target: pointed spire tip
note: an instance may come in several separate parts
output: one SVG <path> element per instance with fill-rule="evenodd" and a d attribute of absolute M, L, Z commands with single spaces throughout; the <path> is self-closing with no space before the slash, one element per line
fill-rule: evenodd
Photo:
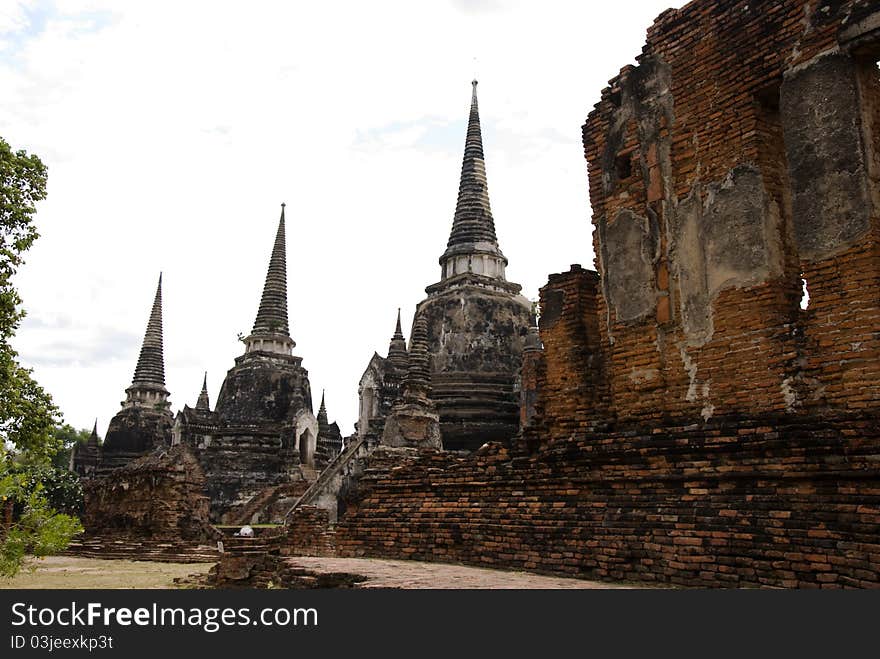
<path fill-rule="evenodd" d="M 162 272 L 160 274 L 159 280 L 136 368 L 132 384 L 164 388 L 165 381 L 164 374 L 164 364 L 162 330 Z"/>
<path fill-rule="evenodd" d="M 289 336 L 289 326 L 287 304 L 287 284 L 284 203 L 282 205 L 282 212 L 270 258 L 262 296 L 253 328 L 252 334 L 280 334 Z"/>

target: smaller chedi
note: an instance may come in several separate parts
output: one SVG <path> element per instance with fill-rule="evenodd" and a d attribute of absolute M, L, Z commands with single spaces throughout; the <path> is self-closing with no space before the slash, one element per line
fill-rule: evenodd
<path fill-rule="evenodd" d="M 442 448 L 439 418 L 435 405 L 430 397 L 430 373 L 427 346 L 427 324 L 424 317 L 419 317 L 413 328 L 408 370 L 402 385 L 401 395 L 393 405 L 384 426 L 382 444 L 393 447 Z"/>
<path fill-rule="evenodd" d="M 401 386 L 409 365 L 406 343 L 401 327 L 400 309 L 398 309 L 396 327 L 389 346 L 387 357 L 381 357 L 378 353 L 374 354 L 359 382 L 359 418 L 357 424 L 358 436 L 365 437 L 369 447 L 375 446 L 383 434 L 386 417 L 400 393 Z"/>

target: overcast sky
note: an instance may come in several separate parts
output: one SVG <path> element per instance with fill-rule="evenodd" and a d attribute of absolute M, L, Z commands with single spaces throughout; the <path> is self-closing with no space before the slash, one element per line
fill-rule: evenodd
<path fill-rule="evenodd" d="M 567 270 L 571 262 L 593 267 L 589 202 L 580 128 L 607 81 L 640 52 L 648 26 L 663 9 L 685 4 L 671 0 L 496 2 L 492 0 L 429 2 L 216 2 L 85 0 L 1 0 L 0 11 L 0 134 L 14 147 L 38 154 L 49 167 L 48 199 L 39 205 L 36 221 L 41 234 L 16 280 L 28 315 L 13 344 L 73 425 L 90 428 L 96 416 L 102 436 L 130 383 L 160 270 L 163 275 L 166 380 L 174 410 L 194 404 L 206 369 L 212 405 L 256 314 L 282 201 L 286 202 L 290 330 L 309 373 L 316 408 L 326 387 L 329 416 L 350 434 L 357 414 L 357 383 L 374 350 L 385 356 L 399 306 L 406 334 L 425 287 L 437 281 L 456 199 L 472 80 L 477 75 L 489 191 L 501 248 L 510 261 L 508 275 L 533 300 L 550 273 Z"/>

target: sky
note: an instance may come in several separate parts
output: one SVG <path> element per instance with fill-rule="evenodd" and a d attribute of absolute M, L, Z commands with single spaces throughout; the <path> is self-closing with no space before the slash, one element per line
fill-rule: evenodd
<path fill-rule="evenodd" d="M 194 405 L 206 370 L 212 406 L 226 373 L 244 349 L 237 336 L 249 334 L 257 309 L 282 202 L 286 202 L 290 332 L 309 375 L 316 409 L 325 388 L 328 414 L 349 435 L 357 418 L 357 383 L 374 351 L 385 356 L 399 306 L 406 335 L 425 287 L 439 280 L 439 262 L 452 224 L 473 78 L 477 77 L 489 193 L 500 245 L 509 260 L 507 279 L 523 285 L 523 294 L 534 300 L 550 273 L 566 271 L 573 262 L 593 268 L 592 233 L 581 126 L 609 80 L 640 53 L 647 28 L 664 9 L 685 4 L 675 0 L 630 0 L 619 2 L 453 0 L 425 2 L 238 2 L 163 0 L 1 0 L 0 13 L 0 134 L 14 148 L 38 154 L 49 167 L 48 198 L 39 204 L 36 221 L 40 235 L 15 280 L 28 314 L 12 344 L 60 408 L 66 422 L 83 429 L 97 422 L 102 437 L 131 381 L 159 274 L 163 273 L 165 368 L 173 410 Z"/>

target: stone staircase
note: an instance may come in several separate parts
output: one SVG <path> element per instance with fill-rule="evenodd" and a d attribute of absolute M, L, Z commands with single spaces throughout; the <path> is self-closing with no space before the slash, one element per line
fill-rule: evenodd
<path fill-rule="evenodd" d="M 93 536 L 73 540 L 61 555 L 114 560 L 149 561 L 179 563 L 196 563 L 215 562 L 219 560 L 220 553 L 216 545 L 209 545 L 179 540 L 124 538 L 111 539 Z"/>
<path fill-rule="evenodd" d="M 306 489 L 317 479 L 317 474 L 313 474 L 311 481 L 305 480 L 291 482 L 265 488 L 259 491 L 249 498 L 246 503 L 232 510 L 223 517 L 224 524 L 242 526 L 246 524 L 263 523 L 271 523 L 272 514 L 265 514 L 271 512 L 272 507 L 279 499 L 297 497 L 301 496 Z M 264 514 L 263 518 L 253 519 L 257 514 Z"/>
<path fill-rule="evenodd" d="M 365 442 L 367 436 L 360 436 L 355 439 L 347 446 L 345 450 L 335 457 L 320 474 L 312 484 L 293 505 L 285 516 L 285 523 L 287 523 L 298 508 L 312 502 L 326 488 L 333 478 L 340 474 L 343 470 L 356 455 Z"/>
<path fill-rule="evenodd" d="M 300 466 L 300 470 L 305 480 L 311 483 L 315 482 L 318 477 L 320 472 L 314 467 L 309 465 L 301 464 Z"/>

